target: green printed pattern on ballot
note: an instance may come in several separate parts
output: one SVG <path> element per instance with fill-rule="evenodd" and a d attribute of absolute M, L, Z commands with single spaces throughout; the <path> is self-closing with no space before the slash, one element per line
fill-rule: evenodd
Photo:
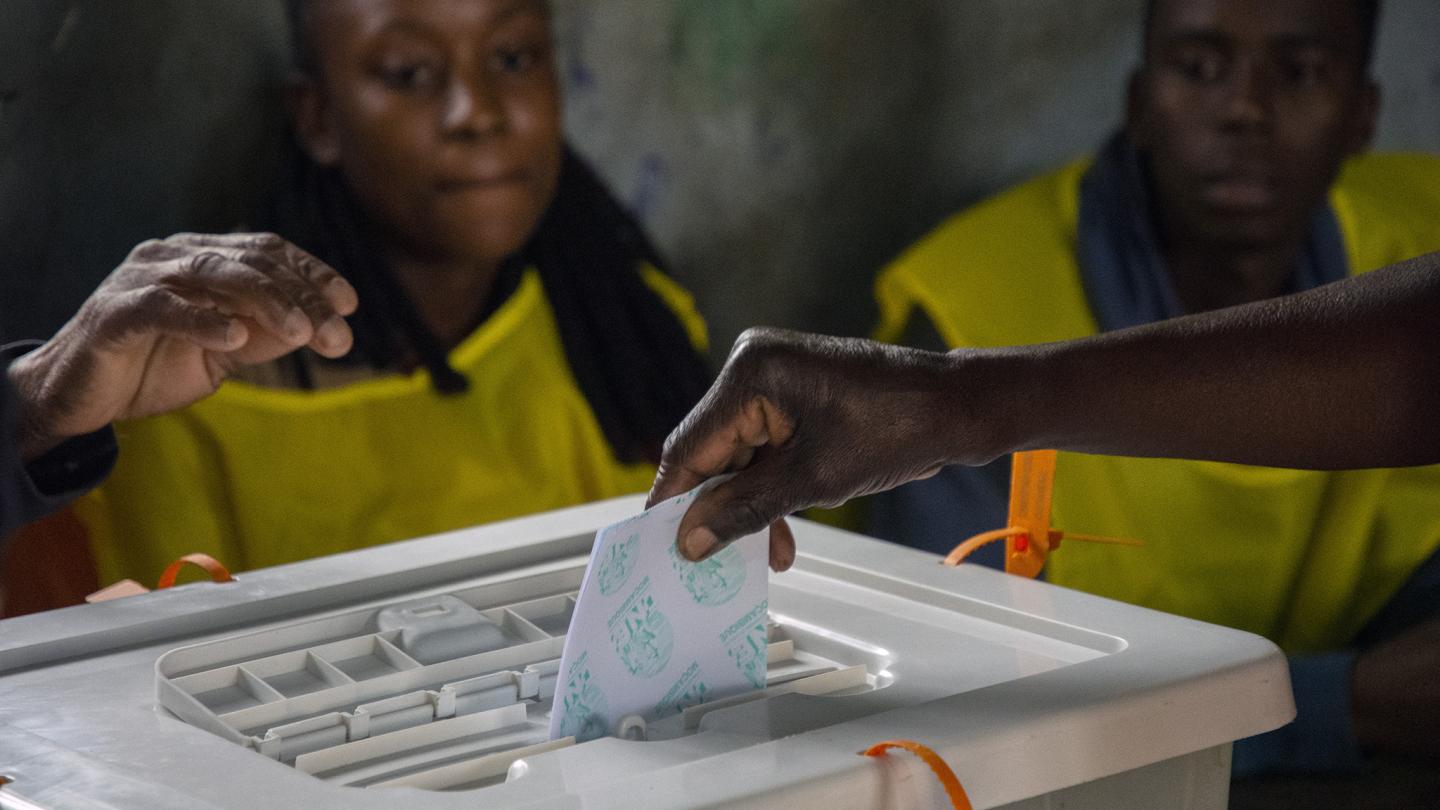
<path fill-rule="evenodd" d="M 604 551 L 603 558 L 597 567 L 596 581 L 601 593 L 608 596 L 620 589 L 628 579 L 635 566 L 638 556 L 639 534 L 632 533 L 626 540 L 609 545 Z"/>
<path fill-rule="evenodd" d="M 669 661 L 674 648 L 674 634 L 670 623 L 664 613 L 659 610 L 650 594 L 651 580 L 645 576 L 608 623 L 610 639 L 618 657 L 632 675 L 648 678 L 654 676 L 663 670 Z"/>
<path fill-rule="evenodd" d="M 563 713 L 560 728 L 562 736 L 574 736 L 577 741 L 585 741 L 602 737 L 608 732 L 602 719 L 608 712 L 608 703 L 604 694 L 593 682 L 589 666 L 589 655 L 585 653 L 569 668 L 563 692 L 564 696 L 561 707 Z"/>
<path fill-rule="evenodd" d="M 699 663 L 692 661 L 654 709 L 654 717 L 661 718 L 676 714 L 687 708 L 704 703 L 710 698 L 708 685 L 702 680 Z"/>
<path fill-rule="evenodd" d="M 768 666 L 768 629 L 767 622 L 768 600 L 762 602 L 721 634 L 720 639 L 732 661 L 754 688 L 765 688 Z"/>
<path fill-rule="evenodd" d="M 669 551 L 673 568 L 697 605 L 715 607 L 728 603 L 741 591 L 746 579 L 745 558 L 738 548 L 732 545 L 699 562 L 690 562 L 681 556 L 675 544 L 670 544 Z"/>

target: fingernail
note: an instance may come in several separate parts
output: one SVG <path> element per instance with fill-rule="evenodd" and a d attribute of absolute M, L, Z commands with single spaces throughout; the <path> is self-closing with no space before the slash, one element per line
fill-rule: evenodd
<path fill-rule="evenodd" d="M 329 299 L 343 295 L 349 295 L 352 291 L 352 286 L 345 280 L 337 276 L 333 278 L 326 284 L 323 292 Z"/>
<path fill-rule="evenodd" d="M 241 343 L 245 338 L 245 327 L 238 320 L 231 320 L 227 323 L 224 340 L 226 346 L 234 347 Z"/>
<path fill-rule="evenodd" d="M 317 336 L 322 346 L 329 347 L 335 347 L 341 343 L 345 322 L 339 316 L 331 316 L 318 330 Z"/>
<path fill-rule="evenodd" d="M 283 328 L 287 336 L 296 337 L 302 336 L 305 332 L 308 320 L 304 312 L 297 308 L 290 310 L 286 316 L 283 324 Z"/>
<path fill-rule="evenodd" d="M 717 539 L 714 533 L 706 527 L 698 527 L 689 531 L 684 538 L 682 544 L 682 550 L 687 558 L 693 561 L 698 561 L 716 545 Z"/>

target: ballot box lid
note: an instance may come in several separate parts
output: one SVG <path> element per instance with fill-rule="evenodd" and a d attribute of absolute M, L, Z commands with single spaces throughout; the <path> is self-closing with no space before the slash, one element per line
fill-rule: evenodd
<path fill-rule="evenodd" d="M 921 741 L 951 765 L 978 807 L 1010 804 L 1210 749 L 1284 725 L 1295 715 L 1284 656 L 1260 637 L 1100 598 L 971 565 L 944 567 L 935 556 L 804 521 L 793 523 L 800 553 L 793 571 L 771 577 L 764 647 L 739 651 L 764 672 L 762 690 L 692 704 L 616 737 L 580 742 L 547 739 L 561 650 L 594 532 L 641 509 L 631 497 L 253 572 L 224 584 L 204 583 L 0 622 L 0 772 L 15 781 L 4 788 L 46 807 L 259 808 L 645 807 L 738 804 L 785 806 L 894 804 L 896 780 L 927 772 L 861 756 L 871 744 L 895 737 Z"/>

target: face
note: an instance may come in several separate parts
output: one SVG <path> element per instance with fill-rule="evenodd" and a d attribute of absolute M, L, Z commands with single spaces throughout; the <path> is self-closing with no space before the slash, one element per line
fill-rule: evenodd
<path fill-rule="evenodd" d="M 560 97 L 547 9 L 541 0 L 312 0 L 309 28 L 317 75 L 300 80 L 291 96 L 301 143 L 317 164 L 338 167 L 369 215 L 385 230 L 391 246 L 427 261 L 498 262 L 523 247 L 555 193 L 561 159 Z"/>
<path fill-rule="evenodd" d="M 1139 149 L 1147 155 L 1167 237 L 1235 248 L 1283 247 L 1288 240 L 1298 246 L 1345 157 L 1366 147 L 1373 129 L 1379 95 L 1362 68 L 1363 32 L 1351 0 L 1160 0 L 1147 37 L 1145 65 L 1132 81 L 1128 127 Z"/>

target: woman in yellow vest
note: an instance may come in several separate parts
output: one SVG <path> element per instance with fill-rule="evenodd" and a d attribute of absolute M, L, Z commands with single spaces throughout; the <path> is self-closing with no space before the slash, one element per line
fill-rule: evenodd
<path fill-rule="evenodd" d="M 1132 82 L 1127 128 L 1097 156 L 1026 183 L 951 219 L 885 270 L 877 280 L 881 340 L 896 341 L 930 326 L 947 347 L 987 347 L 1057 341 L 1298 291 L 1440 249 L 1440 159 L 1419 155 L 1360 155 L 1373 129 L 1378 96 L 1367 76 L 1375 6 L 1317 3 L 1311 16 L 1272 4 L 1173 0 L 1151 5 L 1144 63 Z M 1208 463 L 1063 454 L 1058 463 L 1054 512 L 1057 525 L 1073 531 L 1142 539 L 1143 549 L 1069 543 L 1049 561 L 1050 582 L 1269 636 L 1290 653 L 1300 718 L 1268 743 L 1236 746 L 1237 771 L 1349 769 L 1360 765 L 1362 747 L 1386 747 L 1384 729 L 1359 739 L 1361 706 L 1351 704 L 1357 655 L 1396 630 L 1389 617 L 1417 603 L 1429 605 L 1414 616 L 1434 616 L 1440 588 L 1440 468 L 1309 473 Z M 1004 477 L 953 468 L 877 502 L 872 529 L 905 542 L 943 552 L 969 533 L 1003 521 Z M 1293 51 L 1285 42 L 1328 42 Z"/>
<path fill-rule="evenodd" d="M 548 8 L 540 2 L 376 4 L 356 0 L 292 1 L 299 71 L 289 95 L 297 146 L 294 177 L 275 206 L 273 229 L 331 263 L 357 288 L 361 304 L 352 318 L 356 348 L 340 362 L 309 352 L 265 366 L 184 412 L 117 426 L 122 458 L 108 484 L 79 505 L 104 582 L 128 576 L 149 581 L 175 556 L 204 551 L 237 569 L 253 569 L 647 489 L 664 439 L 707 387 L 704 327 L 687 294 L 667 278 L 641 229 L 562 141 L 559 92 Z"/>

